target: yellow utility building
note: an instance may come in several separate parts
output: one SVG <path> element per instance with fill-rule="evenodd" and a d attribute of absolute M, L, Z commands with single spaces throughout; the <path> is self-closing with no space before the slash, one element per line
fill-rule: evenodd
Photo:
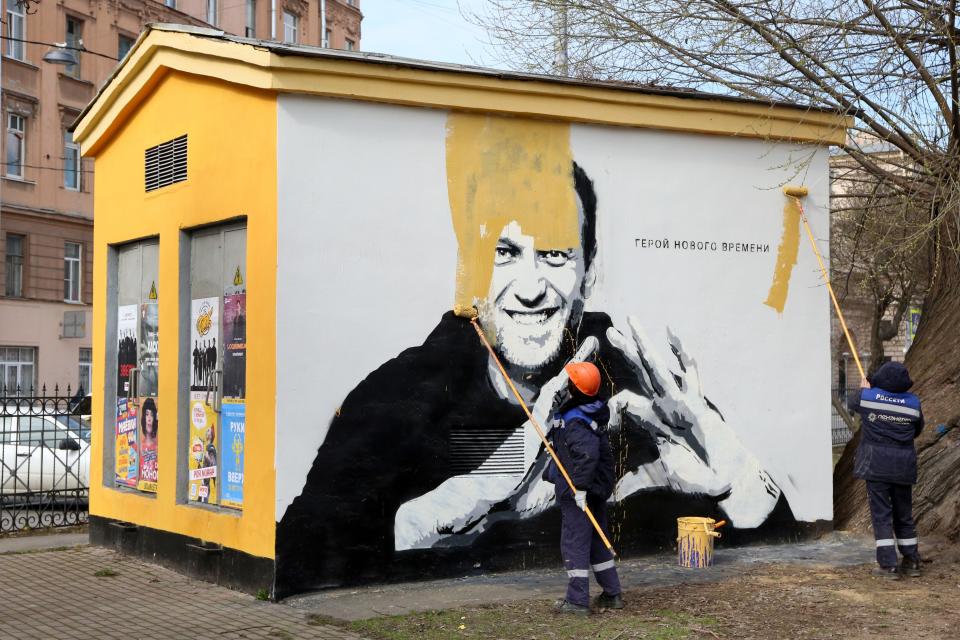
<path fill-rule="evenodd" d="M 828 251 L 828 147 L 844 141 L 846 120 L 834 112 L 689 92 L 510 73 L 238 38 L 210 29 L 157 24 L 145 32 L 75 125 L 74 138 L 96 163 L 94 296 L 94 427 L 90 501 L 91 539 L 207 579 L 274 598 L 323 587 L 557 563 L 558 516 L 543 449 L 470 325 L 449 311 L 456 304 L 477 306 L 480 324 L 537 417 L 548 422 L 552 401 L 541 392 L 577 350 L 596 361 L 605 375 L 601 393 L 619 417 L 609 435 L 618 471 L 611 504 L 615 547 L 627 553 L 643 552 L 673 538 L 676 516 L 699 515 L 730 520 L 729 539 L 770 538 L 824 528 L 832 519 L 830 411 L 829 308 L 812 253 L 799 247 L 800 222 L 778 187 L 802 181 L 810 190 L 803 206 L 826 255 Z"/>

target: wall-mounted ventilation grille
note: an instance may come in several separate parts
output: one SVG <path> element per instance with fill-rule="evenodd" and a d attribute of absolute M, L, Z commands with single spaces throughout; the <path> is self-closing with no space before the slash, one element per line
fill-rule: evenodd
<path fill-rule="evenodd" d="M 525 472 L 523 427 L 519 428 L 497 429 L 464 428 L 451 430 L 450 439 L 451 462 L 453 474 L 461 475 L 521 475 Z"/>
<path fill-rule="evenodd" d="M 187 134 L 145 150 L 145 188 L 147 192 L 153 191 L 187 179 Z"/>

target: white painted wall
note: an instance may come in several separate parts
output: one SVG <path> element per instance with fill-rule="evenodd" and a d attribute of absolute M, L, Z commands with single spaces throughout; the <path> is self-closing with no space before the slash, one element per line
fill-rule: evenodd
<path fill-rule="evenodd" d="M 618 326 L 632 313 L 668 357 L 666 326 L 681 337 L 687 351 L 699 362 L 704 391 L 784 492 L 798 520 L 832 518 L 829 388 L 829 301 L 804 234 L 783 316 L 763 304 L 772 280 L 782 228 L 782 183 L 805 184 L 812 190 L 804 204 L 823 252 L 828 234 L 827 150 L 736 138 L 574 125 L 571 135 L 574 158 L 594 180 L 598 198 L 599 240 L 599 280 L 587 309 L 609 312 Z M 277 519 L 298 494 L 333 413 L 350 390 L 372 370 L 407 347 L 419 345 L 453 301 L 456 246 L 447 201 L 444 150 L 446 112 L 290 95 L 279 97 L 278 133 L 279 207 L 277 378 Z M 672 249 L 673 240 L 769 243 L 769 253 L 696 252 Z M 635 238 L 670 238 L 670 250 L 637 248 Z"/>

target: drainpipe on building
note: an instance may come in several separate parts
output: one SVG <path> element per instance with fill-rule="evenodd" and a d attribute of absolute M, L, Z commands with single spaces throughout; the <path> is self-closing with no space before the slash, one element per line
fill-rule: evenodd
<path fill-rule="evenodd" d="M 320 7 L 321 33 L 320 31 L 321 39 L 321 47 L 329 47 L 330 45 L 327 39 L 326 20 L 326 12 L 325 10 L 326 0 L 320 0 Z"/>
<path fill-rule="evenodd" d="M 277 33 L 276 24 L 276 0 L 271 0 L 271 29 L 270 36 L 271 40 L 276 40 L 276 31 Z"/>

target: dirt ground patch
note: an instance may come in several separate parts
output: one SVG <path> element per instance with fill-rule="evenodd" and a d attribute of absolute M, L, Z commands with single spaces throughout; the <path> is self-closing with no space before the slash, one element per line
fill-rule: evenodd
<path fill-rule="evenodd" d="M 346 626 L 368 637 L 387 639 L 479 638 L 513 640 L 539 640 L 600 638 L 606 640 L 704 638 L 768 639 L 872 638 L 960 638 L 960 552 L 955 545 L 943 544 L 928 551 L 922 577 L 892 581 L 870 576 L 871 566 L 835 568 L 785 564 L 761 566 L 734 578 L 708 584 L 687 584 L 658 588 L 627 589 L 624 594 L 628 604 L 624 611 L 606 611 L 585 619 L 553 615 L 550 601 L 534 600 L 487 607 L 465 608 L 359 621 Z"/>

